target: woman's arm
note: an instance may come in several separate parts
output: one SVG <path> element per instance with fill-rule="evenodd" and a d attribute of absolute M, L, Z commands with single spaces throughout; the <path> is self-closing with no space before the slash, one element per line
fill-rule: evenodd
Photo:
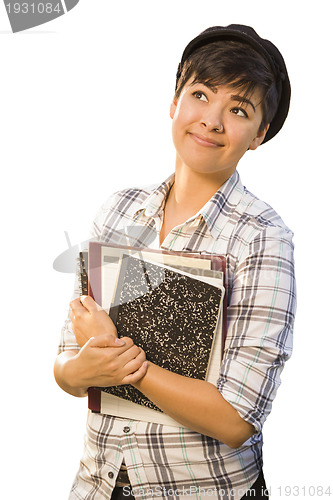
<path fill-rule="evenodd" d="M 183 425 L 197 432 L 214 438 L 224 443 L 231 448 L 239 448 L 255 431 L 254 427 L 241 418 L 237 411 L 225 400 L 215 386 L 207 382 L 182 376 L 166 370 L 148 361 L 148 370 L 144 377 L 132 384 L 150 399 L 163 411 Z"/>
<path fill-rule="evenodd" d="M 257 235 L 244 251 L 234 271 L 232 286 L 229 290 L 228 319 L 228 336 L 217 386 L 205 382 L 176 375 L 150 363 L 146 375 L 134 385 L 165 412 L 179 422 L 189 428 L 222 441 L 230 447 L 237 448 L 255 432 L 260 432 L 264 421 L 271 409 L 272 402 L 280 383 L 280 375 L 285 362 L 289 358 L 291 351 L 292 331 L 295 309 L 295 293 L 292 234 L 279 227 L 268 227 Z"/>
<path fill-rule="evenodd" d="M 54 376 L 57 383 L 61 389 L 70 394 L 74 396 L 79 397 L 87 396 L 88 387 L 76 387 L 72 377 L 68 375 L 68 370 L 72 361 L 71 361 L 78 353 L 79 351 L 69 350 L 63 352 L 57 356 L 54 366 Z"/>
<path fill-rule="evenodd" d="M 129 337 L 117 338 L 117 331 L 111 319 L 91 297 L 82 297 L 71 301 L 71 318 L 73 330 L 78 344 L 82 348 L 78 350 L 67 350 L 57 356 L 54 367 L 54 376 L 59 386 L 65 391 L 74 396 L 81 397 L 87 395 L 88 387 L 101 387 L 135 383 L 146 373 L 147 365 L 144 351 L 133 343 Z"/>

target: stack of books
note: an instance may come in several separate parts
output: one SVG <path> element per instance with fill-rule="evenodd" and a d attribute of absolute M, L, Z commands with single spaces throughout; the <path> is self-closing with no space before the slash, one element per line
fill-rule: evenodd
<path fill-rule="evenodd" d="M 88 252 L 81 252 L 81 286 L 83 294 L 87 292 L 110 316 L 116 326 L 119 337 L 126 336 L 132 338 L 133 342 L 145 351 L 147 359 L 163 368 L 184 376 L 208 381 L 215 385 L 218 377 L 224 346 L 226 326 L 225 260 L 223 256 L 205 254 L 172 252 L 111 245 L 97 242 L 90 242 Z M 131 385 L 115 386 L 89 389 L 88 406 L 93 411 L 111 415 L 158 423 L 180 426 L 181 425 L 165 414 L 151 401 Z"/>

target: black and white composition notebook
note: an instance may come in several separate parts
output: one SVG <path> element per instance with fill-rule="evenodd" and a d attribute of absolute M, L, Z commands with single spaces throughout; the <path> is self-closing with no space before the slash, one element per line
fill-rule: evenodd
<path fill-rule="evenodd" d="M 218 377 L 224 343 L 225 319 L 225 296 L 223 283 L 225 266 L 225 257 L 199 254 L 170 252 L 126 247 L 118 247 L 91 241 L 89 245 L 88 260 L 88 292 L 109 314 L 116 326 L 119 337 L 126 336 L 132 338 L 134 343 L 144 350 L 148 360 L 170 371 L 188 377 L 210 381 L 215 384 Z M 159 423 L 179 425 L 166 415 L 151 401 L 131 385 L 89 389 L 89 408 L 93 411 Z M 85 270 L 85 260 L 81 254 L 81 271 Z"/>

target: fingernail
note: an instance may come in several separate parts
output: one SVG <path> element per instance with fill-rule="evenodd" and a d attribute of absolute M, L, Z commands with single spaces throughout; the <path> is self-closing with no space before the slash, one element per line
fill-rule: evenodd
<path fill-rule="evenodd" d="M 116 344 L 120 345 L 124 345 L 125 343 L 122 339 L 116 338 L 115 341 Z"/>

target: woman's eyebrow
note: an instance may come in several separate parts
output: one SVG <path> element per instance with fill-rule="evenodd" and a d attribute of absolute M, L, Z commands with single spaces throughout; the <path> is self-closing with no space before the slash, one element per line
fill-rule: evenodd
<path fill-rule="evenodd" d="M 251 101 L 251 100 L 241 96 L 242 95 L 231 95 L 231 99 L 236 101 L 239 102 L 249 104 L 253 109 L 255 113 L 256 111 L 254 104 Z"/>
<path fill-rule="evenodd" d="M 207 82 L 197 81 L 195 80 L 189 84 L 190 87 L 198 85 L 202 85 L 209 89 L 210 90 L 214 93 L 216 94 L 218 91 L 218 87 L 210 84 Z"/>

